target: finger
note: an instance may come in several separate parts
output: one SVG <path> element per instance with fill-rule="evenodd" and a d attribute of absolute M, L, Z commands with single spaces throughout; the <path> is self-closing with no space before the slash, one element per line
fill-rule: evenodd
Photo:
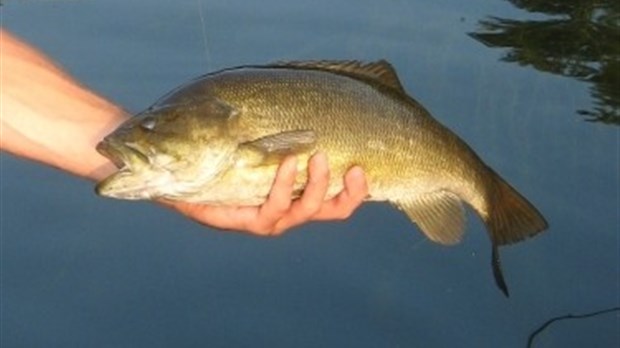
<path fill-rule="evenodd" d="M 180 201 L 176 202 L 166 201 L 159 201 L 164 205 L 174 209 L 198 223 L 209 227 L 213 227 L 226 230 L 233 230 L 246 229 L 246 222 L 256 218 L 258 208 L 254 207 L 239 207 L 217 206 L 184 202 Z"/>
<path fill-rule="evenodd" d="M 268 235 L 272 233 L 276 223 L 287 213 L 291 205 L 292 198 L 292 194 L 297 173 L 297 157 L 288 157 L 283 162 L 278 169 L 274 182 L 266 202 L 261 205 L 258 211 L 256 222 L 254 226 L 250 226 L 254 232 L 260 233 Z"/>
<path fill-rule="evenodd" d="M 277 229 L 286 229 L 307 221 L 319 212 L 324 202 L 329 185 L 330 173 L 327 157 L 324 153 L 317 153 L 310 159 L 308 167 L 308 181 L 304 189 L 304 192 L 300 199 L 293 202 L 289 211 L 276 225 Z"/>
<path fill-rule="evenodd" d="M 320 210 L 314 217 L 315 220 L 322 220 L 345 219 L 351 216 L 354 211 L 360 206 L 368 195 L 368 185 L 363 170 L 357 166 L 350 169 L 346 174 L 344 178 L 344 189 L 336 196 L 323 204 Z"/>
<path fill-rule="evenodd" d="M 294 202 L 295 213 L 301 218 L 306 218 L 315 214 L 320 208 L 325 199 L 326 194 L 329 186 L 330 172 L 327 156 L 323 153 L 317 153 L 310 159 L 308 171 L 308 181 L 305 188 L 302 197 L 298 200 Z"/>

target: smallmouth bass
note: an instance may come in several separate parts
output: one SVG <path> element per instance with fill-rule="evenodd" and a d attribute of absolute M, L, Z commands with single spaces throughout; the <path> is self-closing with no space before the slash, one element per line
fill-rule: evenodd
<path fill-rule="evenodd" d="M 327 154 L 332 175 L 327 196 L 332 197 L 343 188 L 342 176 L 351 166 L 358 165 L 364 169 L 369 186 L 369 200 L 390 202 L 408 216 L 430 240 L 443 244 L 457 244 L 462 238 L 465 223 L 464 203 L 468 204 L 484 222 L 492 243 L 492 266 L 497 285 L 508 296 L 508 291 L 501 271 L 497 247 L 522 240 L 546 229 L 548 224 L 538 210 L 483 162 L 465 142 L 433 118 L 427 110 L 405 92 L 394 69 L 385 61 L 366 63 L 355 61 L 301 61 L 226 69 L 199 77 L 181 86 L 123 124 L 96 147 L 119 167 L 119 171 L 100 182 L 96 188 L 98 194 L 121 199 L 162 199 L 221 205 L 256 205 L 265 202 L 279 164 L 287 155 L 299 156 L 299 173 L 295 186 L 295 195 L 301 195 L 307 178 L 305 171 L 308 158 L 319 150 Z"/>

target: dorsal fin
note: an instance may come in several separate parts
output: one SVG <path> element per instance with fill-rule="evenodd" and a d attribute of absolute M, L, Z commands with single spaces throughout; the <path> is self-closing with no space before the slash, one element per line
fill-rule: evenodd
<path fill-rule="evenodd" d="M 280 61 L 269 65 L 270 67 L 291 68 L 296 68 L 320 70 L 326 71 L 359 79 L 367 81 L 370 80 L 377 82 L 403 93 L 405 93 L 395 70 L 390 63 L 385 60 L 380 60 L 373 62 L 365 62 L 354 60 L 311 60 L 309 61 Z"/>

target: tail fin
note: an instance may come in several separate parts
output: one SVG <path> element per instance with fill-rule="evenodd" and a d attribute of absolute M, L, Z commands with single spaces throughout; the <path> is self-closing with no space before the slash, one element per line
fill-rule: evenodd
<path fill-rule="evenodd" d="M 528 201 L 498 175 L 494 173 L 495 175 L 495 184 L 492 192 L 490 192 L 490 197 L 487 214 L 483 219 L 492 241 L 492 258 L 491 263 L 496 284 L 508 298 L 508 289 L 502 273 L 499 255 L 497 247 L 503 245 L 514 243 L 533 236 L 546 229 L 548 225 L 541 213 Z"/>
<path fill-rule="evenodd" d="M 494 245 L 502 245 L 511 244 L 533 236 L 546 229 L 548 225 L 541 213 L 529 202 L 499 176 L 495 174 L 495 189 L 490 193 L 490 197 L 487 216 L 483 218 Z"/>

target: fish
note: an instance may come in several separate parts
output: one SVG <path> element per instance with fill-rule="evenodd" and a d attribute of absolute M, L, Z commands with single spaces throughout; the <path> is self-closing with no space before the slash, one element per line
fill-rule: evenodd
<path fill-rule="evenodd" d="M 103 139 L 95 148 L 120 169 L 96 185 L 98 195 L 127 200 L 168 200 L 217 205 L 244 206 L 259 205 L 266 200 L 279 165 L 286 156 L 298 156 L 298 173 L 294 186 L 294 198 L 301 196 L 307 180 L 307 162 L 312 155 L 320 151 L 327 155 L 331 173 L 326 199 L 332 197 L 343 189 L 343 175 L 353 166 L 363 167 L 369 188 L 368 201 L 386 201 L 401 211 L 431 240 L 444 245 L 455 245 L 463 238 L 465 223 L 465 205 L 471 207 L 484 223 L 492 244 L 491 263 L 496 284 L 505 295 L 510 295 L 501 269 L 498 247 L 518 242 L 547 229 L 548 224 L 540 212 L 492 169 L 458 136 L 439 122 L 417 101 L 406 92 L 394 68 L 385 60 L 371 62 L 318 60 L 284 62 L 228 68 L 200 76 L 174 89 L 145 110 L 132 117 Z"/>

